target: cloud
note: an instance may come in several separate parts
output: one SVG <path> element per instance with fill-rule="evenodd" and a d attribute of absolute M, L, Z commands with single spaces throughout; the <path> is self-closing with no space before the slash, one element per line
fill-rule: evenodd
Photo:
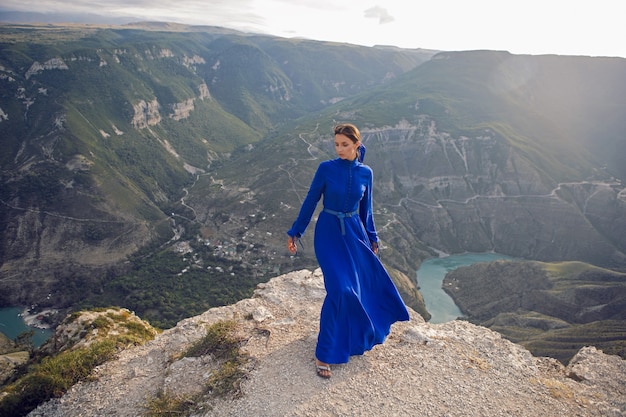
<path fill-rule="evenodd" d="M 65 0 L 2 0 L 2 9 L 14 11 L 48 13 L 62 13 L 70 15 L 87 13 L 105 16 L 138 16 L 148 18 L 161 18 L 165 20 L 174 18 L 187 19 L 194 22 L 207 21 L 213 22 L 239 20 L 245 21 L 250 18 L 247 12 L 254 0 L 179 0 L 175 2 L 168 0 L 74 0 L 69 3 Z"/>
<path fill-rule="evenodd" d="M 379 6 L 375 6 L 364 11 L 364 16 L 367 18 L 372 18 L 379 19 L 379 24 L 384 24 L 392 22 L 396 19 L 388 13 L 387 9 L 383 8 Z"/>

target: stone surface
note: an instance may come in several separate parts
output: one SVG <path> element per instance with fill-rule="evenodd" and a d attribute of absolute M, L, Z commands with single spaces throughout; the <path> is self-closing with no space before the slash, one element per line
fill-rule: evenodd
<path fill-rule="evenodd" d="M 198 316 L 183 320 L 175 327 L 160 334 L 151 342 L 121 352 L 118 359 L 97 368 L 94 381 L 80 383 L 69 390 L 62 398 L 49 401 L 32 412 L 29 416 L 135 416 L 144 414 L 147 401 L 163 391 L 190 394 L 204 384 L 214 370 L 211 358 L 175 359 L 184 349 L 204 335 L 206 326 L 221 320 L 234 320 L 238 323 L 237 332 L 245 341 L 242 348 L 252 358 L 240 397 L 208 400 L 195 415 L 214 416 L 417 416 L 621 416 L 626 415 L 626 364 L 619 357 L 606 355 L 592 348 L 583 349 L 567 368 L 552 359 L 534 357 L 525 349 L 502 338 L 498 333 L 461 321 L 432 325 L 411 310 L 411 321 L 395 324 L 386 342 L 362 356 L 353 357 L 348 364 L 333 366 L 333 377 L 328 380 L 317 377 L 314 370 L 314 353 L 320 307 L 325 294 L 320 271 L 299 270 L 273 279 L 259 286 L 253 297 L 229 306 L 212 309 Z"/>

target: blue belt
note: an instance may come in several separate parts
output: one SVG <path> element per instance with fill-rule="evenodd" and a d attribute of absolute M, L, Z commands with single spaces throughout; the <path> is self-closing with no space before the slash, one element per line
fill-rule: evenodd
<path fill-rule="evenodd" d="M 334 215 L 339 218 L 340 222 L 341 230 L 342 235 L 345 235 L 345 227 L 344 218 L 349 217 L 351 217 L 358 214 L 358 210 L 357 210 L 353 212 L 340 212 L 324 208 L 323 211 L 328 213 Z"/>

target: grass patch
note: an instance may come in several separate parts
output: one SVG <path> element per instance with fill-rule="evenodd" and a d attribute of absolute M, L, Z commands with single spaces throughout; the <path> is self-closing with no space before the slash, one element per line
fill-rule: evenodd
<path fill-rule="evenodd" d="M 175 416 L 189 415 L 196 411 L 212 397 L 237 396 L 241 394 L 240 387 L 247 374 L 246 366 L 249 361 L 250 357 L 239 349 L 242 340 L 236 336 L 236 323 L 232 321 L 219 321 L 208 327 L 206 335 L 193 344 L 173 360 L 177 360 L 187 357 L 198 357 L 210 355 L 219 363 L 219 368 L 213 372 L 206 382 L 201 392 L 193 395 L 182 395 L 178 393 L 167 393 L 160 391 L 155 398 L 149 400 L 145 407 L 147 416 L 152 417 Z"/>
<path fill-rule="evenodd" d="M 102 316 L 99 316 L 93 320 L 91 326 L 97 329 L 107 330 L 112 327 L 112 322 L 108 319 L 107 318 Z"/>
<path fill-rule="evenodd" d="M 62 352 L 58 356 L 44 358 L 40 363 L 33 366 L 27 374 L 5 389 L 6 395 L 0 403 L 0 415 L 24 416 L 34 409 L 40 404 L 52 398 L 57 398 L 61 396 L 72 386 L 78 382 L 89 378 L 92 371 L 95 367 L 113 358 L 117 350 L 116 340 L 104 340 L 93 344 L 86 348 Z"/>
<path fill-rule="evenodd" d="M 212 374 L 207 382 L 206 387 L 209 393 L 211 393 L 217 396 L 224 396 L 228 395 L 239 396 L 241 392 L 241 383 L 247 374 L 247 373 L 243 366 L 248 362 L 248 357 L 240 356 L 222 364 L 219 370 Z"/>
<path fill-rule="evenodd" d="M 160 391 L 155 398 L 151 399 L 146 406 L 146 411 L 145 415 L 148 417 L 158 417 L 181 416 L 189 415 L 191 411 L 195 408 L 196 402 L 191 396 L 173 395 L 164 393 L 163 391 Z"/>
<path fill-rule="evenodd" d="M 249 359 L 248 355 L 242 353 L 239 348 L 242 340 L 235 335 L 236 327 L 235 321 L 220 321 L 207 328 L 207 334 L 201 339 L 188 348 L 182 355 L 184 357 L 198 357 L 211 354 L 216 360 L 221 362 L 220 368 L 212 374 L 207 382 L 206 389 L 207 393 L 212 393 L 219 396 L 223 396 L 228 394 L 237 395 L 240 393 L 240 385 L 246 374 L 244 367 L 247 363 Z"/>
<path fill-rule="evenodd" d="M 234 332 L 236 323 L 232 321 L 219 321 L 207 328 L 207 334 L 201 339 L 190 346 L 182 355 L 182 357 L 198 357 L 211 354 L 217 359 L 222 359 L 229 360 L 237 356 L 239 349 L 240 340 L 234 337 Z"/>

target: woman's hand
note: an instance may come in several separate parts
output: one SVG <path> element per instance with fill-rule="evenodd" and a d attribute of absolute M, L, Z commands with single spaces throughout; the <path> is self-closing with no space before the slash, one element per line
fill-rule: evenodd
<path fill-rule="evenodd" d="M 379 249 L 378 242 L 371 242 L 371 247 L 374 254 L 378 255 Z"/>
<path fill-rule="evenodd" d="M 294 237 L 289 237 L 288 240 L 287 247 L 290 253 L 295 254 L 297 253 L 296 239 L 295 235 Z"/>

